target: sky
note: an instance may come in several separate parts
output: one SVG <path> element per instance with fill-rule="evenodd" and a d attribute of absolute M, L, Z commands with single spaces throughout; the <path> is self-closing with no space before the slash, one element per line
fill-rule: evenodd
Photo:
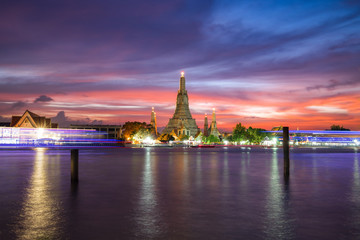
<path fill-rule="evenodd" d="M 275 126 L 288 126 L 292 129 L 311 130 L 329 129 L 332 124 L 341 125 L 352 130 L 360 130 L 360 1 L 303 1 L 229 1 L 157 0 L 153 1 L 123 0 L 81 0 L 77 1 L 33 0 L 2 0 L 0 4 L 0 122 L 9 121 L 12 115 L 22 115 L 26 109 L 46 117 L 51 117 L 62 126 L 72 124 L 122 124 L 126 121 L 150 122 L 151 107 L 156 108 L 158 127 L 164 127 L 174 112 L 181 70 L 185 74 L 191 112 L 199 127 L 203 128 L 205 112 L 211 116 L 212 108 L 216 108 L 218 128 L 229 132 L 239 122 L 246 126 L 270 129 Z"/>

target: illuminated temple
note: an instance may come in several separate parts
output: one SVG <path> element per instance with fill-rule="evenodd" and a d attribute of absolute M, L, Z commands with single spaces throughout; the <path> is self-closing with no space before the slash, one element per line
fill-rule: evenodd
<path fill-rule="evenodd" d="M 191 113 L 190 113 L 188 97 L 187 91 L 185 87 L 185 81 L 184 72 L 181 73 L 179 88 L 177 96 L 176 108 L 172 118 L 169 121 L 166 127 L 162 132 L 162 134 L 175 134 L 176 136 L 185 135 L 195 137 L 200 131 L 196 123 L 195 119 L 193 119 Z"/>
<path fill-rule="evenodd" d="M 12 118 L 10 126 L 13 127 L 33 128 L 55 128 L 59 127 L 57 123 L 52 123 L 50 118 L 47 118 L 43 116 L 40 116 L 28 110 L 26 110 L 22 116 L 12 116 Z"/>

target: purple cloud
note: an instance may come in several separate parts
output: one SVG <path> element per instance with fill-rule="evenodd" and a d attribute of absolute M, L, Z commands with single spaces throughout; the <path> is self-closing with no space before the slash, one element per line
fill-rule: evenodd
<path fill-rule="evenodd" d="M 42 95 L 40 96 L 34 100 L 34 103 L 41 102 L 49 102 L 54 100 L 52 98 L 45 95 Z"/>
<path fill-rule="evenodd" d="M 24 108 L 27 104 L 25 102 L 21 101 L 18 101 L 16 102 L 11 105 L 11 109 L 14 110 L 20 109 Z"/>

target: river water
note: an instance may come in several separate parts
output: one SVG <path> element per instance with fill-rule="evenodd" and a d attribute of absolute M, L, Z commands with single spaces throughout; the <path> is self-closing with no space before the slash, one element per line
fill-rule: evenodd
<path fill-rule="evenodd" d="M 0 150 L 0 239 L 360 239 L 360 178 L 359 169 L 360 153 L 355 149 L 292 149 L 290 153 L 291 165 L 289 182 L 283 180 L 282 149 L 238 148 L 193 149 L 189 148 L 127 148 L 101 149 L 81 149 L 79 159 L 79 183 L 73 186 L 70 181 L 70 151 L 38 149 L 32 150 Z"/>

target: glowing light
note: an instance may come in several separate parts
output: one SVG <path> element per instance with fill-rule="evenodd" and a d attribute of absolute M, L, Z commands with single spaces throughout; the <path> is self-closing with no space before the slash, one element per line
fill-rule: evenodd
<path fill-rule="evenodd" d="M 181 77 L 184 77 L 184 71 L 181 72 Z"/>
<path fill-rule="evenodd" d="M 155 144 L 155 140 L 154 140 L 150 137 L 146 137 L 143 141 L 144 144 L 152 145 Z"/>
<path fill-rule="evenodd" d="M 37 138 L 39 139 L 43 138 L 44 134 L 44 129 L 43 128 L 39 128 L 37 131 Z"/>

